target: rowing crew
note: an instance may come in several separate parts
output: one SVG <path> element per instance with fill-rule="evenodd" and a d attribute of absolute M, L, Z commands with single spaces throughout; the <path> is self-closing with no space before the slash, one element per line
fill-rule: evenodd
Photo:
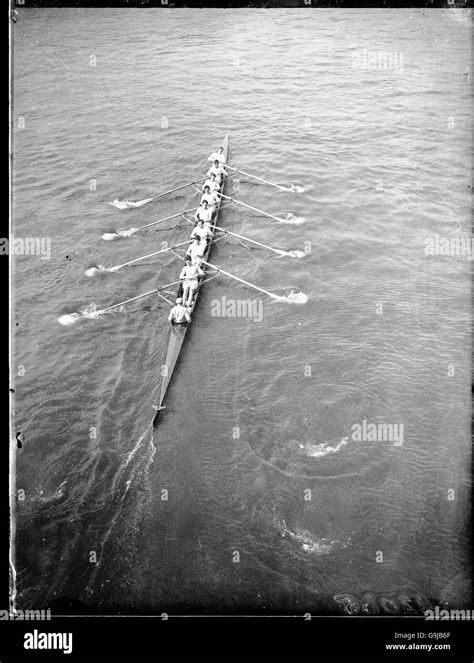
<path fill-rule="evenodd" d="M 186 322 L 191 322 L 191 318 L 188 310 L 191 306 L 199 284 L 199 277 L 206 275 L 200 265 L 200 261 L 193 262 L 190 256 L 186 256 L 185 260 L 185 264 L 181 272 L 179 277 L 182 282 L 182 297 L 176 298 L 176 305 L 171 310 L 168 319 L 172 324 L 182 324 Z"/>
<path fill-rule="evenodd" d="M 202 188 L 202 195 L 199 207 L 194 216 L 196 224 L 191 234 L 192 241 L 186 253 L 184 266 L 179 277 L 182 282 L 182 297 L 176 298 L 176 305 L 171 309 L 168 319 L 172 324 L 183 324 L 191 322 L 191 317 L 188 310 L 191 306 L 199 285 L 199 278 L 205 274 L 200 265 L 201 259 L 205 254 L 208 245 L 213 239 L 212 223 L 217 211 L 220 198 L 219 192 L 227 172 L 223 166 L 225 159 L 222 146 L 214 153 L 207 159 L 213 162 L 207 173 L 207 178 Z"/>
<path fill-rule="evenodd" d="M 188 309 L 192 305 L 194 297 L 199 285 L 199 277 L 204 276 L 205 273 L 200 265 L 201 259 L 204 255 L 206 251 L 208 242 L 214 236 L 210 229 L 209 225 L 200 220 L 198 224 L 193 230 L 192 237 L 192 241 L 186 253 L 184 266 L 180 273 L 179 278 L 182 283 L 182 297 L 177 297 L 176 304 L 171 310 L 168 319 L 171 323 L 180 324 L 191 321 Z"/>
<path fill-rule="evenodd" d="M 210 222 L 205 222 L 201 217 L 191 233 L 191 242 L 185 254 L 186 258 L 189 257 L 193 265 L 199 262 L 199 259 L 203 257 L 207 249 L 208 244 L 209 244 L 214 236 Z"/>
<path fill-rule="evenodd" d="M 200 266 L 200 260 L 205 254 L 208 243 L 212 240 L 213 234 L 211 228 L 210 222 L 205 222 L 201 216 L 198 221 L 191 234 L 192 241 L 186 253 L 185 260 L 185 264 L 179 276 L 182 283 L 182 297 L 178 297 L 176 301 L 176 305 L 171 309 L 168 320 L 173 324 L 181 324 L 192 321 L 188 310 L 192 303 L 199 284 L 199 277 L 204 276 L 204 272 Z"/>

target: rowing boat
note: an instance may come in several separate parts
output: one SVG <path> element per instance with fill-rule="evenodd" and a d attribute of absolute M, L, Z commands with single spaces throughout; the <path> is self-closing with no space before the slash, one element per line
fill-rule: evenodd
<path fill-rule="evenodd" d="M 160 395 L 158 403 L 156 407 L 158 411 L 154 421 L 155 423 L 159 415 L 159 411 L 164 407 L 164 403 L 171 380 L 176 369 L 182 348 L 189 325 L 187 324 L 170 325 L 171 328 L 165 362 L 162 368 L 162 373 L 163 377 Z M 198 300 L 200 291 L 204 281 L 204 277 L 200 277 L 198 286 L 191 306 L 188 310 L 192 315 Z M 227 162 L 228 156 L 228 135 L 226 135 L 222 144 L 224 149 L 223 154 L 225 163 Z M 206 262 L 209 260 L 210 255 L 215 238 L 209 244 L 203 257 Z M 222 199 L 221 197 L 218 202 L 217 211 L 213 223 L 213 229 L 217 225 Z M 181 295 L 181 288 L 178 288 L 177 296 Z M 224 192 L 225 180 L 222 185 L 222 193 Z"/>
<path fill-rule="evenodd" d="M 281 257 L 304 258 L 307 252 L 296 249 L 284 250 L 269 246 L 257 240 L 234 233 L 217 226 L 222 199 L 228 200 L 230 205 L 235 203 L 284 224 L 284 219 L 237 200 L 221 192 L 217 210 L 213 223 L 213 229 L 223 233 L 214 243 L 227 234 L 273 252 Z M 57 319 L 60 324 L 68 326 L 85 319 L 95 319 L 107 313 L 118 309 L 123 310 L 125 305 L 156 293 L 172 305 L 174 304 L 160 293 L 180 280 L 169 284 L 161 285 L 154 289 L 100 309 L 94 304 L 80 312 L 76 311 L 62 315 Z M 159 403 L 155 406 L 158 411 L 162 409 L 169 385 L 176 367 L 187 330 L 187 324 L 182 324 L 171 328 L 165 363 L 162 372 L 163 378 Z M 276 294 L 247 281 L 208 262 L 212 247 L 210 243 L 200 263 L 215 271 L 217 275 L 223 275 L 269 297 L 275 301 L 302 304 L 308 302 L 308 296 L 301 291 L 292 289 L 290 293 L 283 295 Z M 102 233 L 102 239 L 109 241 L 120 238 L 128 238 L 137 233 L 179 216 L 186 218 L 185 214 L 195 211 L 196 207 L 150 222 L 142 226 Z M 116 272 L 122 269 L 179 247 L 183 243 L 179 243 L 130 260 L 122 264 L 105 267 L 101 265 L 88 268 L 85 273 L 89 277 L 101 272 Z M 121 201 L 117 199 L 111 203 L 120 210 L 129 207 L 139 207 L 168 194 L 203 181 L 206 177 L 202 177 L 140 201 Z M 240 173 L 281 190 L 303 192 L 305 188 L 291 184 L 288 189 L 257 176 L 238 169 L 228 164 L 228 136 L 226 135 L 223 142 L 223 156 L 225 165 L 234 173 Z M 208 280 L 212 278 L 206 279 L 198 276 L 198 285 L 192 305 L 188 310 L 193 313 L 201 287 Z M 181 296 L 181 283 L 176 296 Z"/>

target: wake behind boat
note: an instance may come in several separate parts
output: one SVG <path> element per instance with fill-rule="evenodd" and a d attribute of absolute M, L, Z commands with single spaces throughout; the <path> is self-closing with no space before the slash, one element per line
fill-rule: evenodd
<path fill-rule="evenodd" d="M 97 265 L 86 269 L 85 274 L 90 277 L 116 273 L 130 266 L 136 266 L 146 260 L 170 252 L 184 262 L 174 281 L 100 309 L 91 303 L 79 312 L 67 313 L 59 317 L 60 324 L 67 326 L 84 319 L 95 320 L 107 313 L 115 311 L 123 311 L 125 306 L 152 295 L 157 295 L 171 307 L 168 318 L 171 323 L 167 349 L 162 370 L 162 382 L 154 420 L 155 424 L 164 405 L 172 378 L 176 371 L 184 342 L 203 286 L 206 282 L 218 276 L 225 276 L 278 302 L 306 304 L 308 296 L 293 287 L 289 293 L 280 295 L 249 282 L 209 262 L 213 245 L 223 237 L 234 237 L 262 249 L 268 250 L 281 257 L 302 258 L 307 254 L 299 249 L 286 250 L 269 246 L 257 240 L 232 232 L 219 223 L 221 208 L 235 204 L 278 222 L 285 222 L 281 217 L 262 210 L 225 194 L 226 181 L 239 174 L 256 179 L 281 191 L 290 191 L 277 184 L 229 165 L 229 138 L 226 134 L 221 146 L 207 158 L 213 163 L 204 176 L 140 201 L 114 200 L 111 204 L 119 210 L 142 206 L 177 190 L 192 186 L 200 194 L 195 206 L 140 226 L 104 233 L 101 238 L 108 241 L 116 239 L 124 240 L 138 233 L 149 230 L 153 226 L 177 218 L 184 218 L 194 226 L 191 235 L 172 245 L 132 259 L 124 263 L 107 267 Z M 163 293 L 172 286 L 178 286 L 174 301 L 170 301 Z M 185 255 L 178 253 L 187 244 L 189 245 Z M 194 221 L 185 216 L 194 212 Z M 202 188 L 195 187 L 199 183 Z"/>

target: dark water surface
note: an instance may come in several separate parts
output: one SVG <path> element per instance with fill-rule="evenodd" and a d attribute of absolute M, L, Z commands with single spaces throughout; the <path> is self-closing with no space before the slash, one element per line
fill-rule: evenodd
<path fill-rule="evenodd" d="M 101 611 L 280 612 L 327 609 L 329 597 L 345 593 L 446 599 L 459 607 L 469 605 L 468 539 L 470 475 L 470 258 L 466 255 L 426 255 L 425 247 L 434 237 L 461 238 L 471 231 L 471 15 L 460 11 L 380 10 L 44 10 L 22 10 L 14 31 L 14 236 L 51 238 L 51 258 L 15 256 L 13 366 L 17 369 L 14 427 L 22 432 L 23 446 L 16 459 L 16 487 L 27 497 L 17 503 L 15 550 L 19 605 L 41 606 L 65 595 Z M 280 224 L 236 205 L 221 213 L 222 225 L 279 248 L 312 248 L 304 260 L 288 260 L 227 238 L 217 243 L 212 256 L 222 267 L 273 292 L 296 286 L 309 296 L 308 304 L 298 307 L 263 299 L 263 319 L 212 317 L 212 302 L 223 297 L 241 299 L 261 296 L 221 277 L 204 289 L 161 422 L 154 431 L 152 424 L 168 337 L 167 306 L 153 297 L 131 305 L 123 312 L 63 328 L 57 318 L 92 302 L 101 308 L 176 279 L 180 264 L 169 254 L 119 272 L 87 278 L 83 271 L 94 264 L 115 265 L 189 236 L 187 223 L 175 220 L 123 241 L 103 242 L 100 234 L 118 227 L 139 226 L 184 208 L 194 198 L 182 191 L 138 209 L 120 212 L 106 203 L 116 198 L 144 198 L 199 176 L 225 133 L 230 133 L 231 163 L 276 182 L 304 185 L 305 193 L 285 193 L 242 178 L 234 190 L 236 197 L 279 216 L 288 212 L 307 221 L 300 225 Z M 403 426 L 403 442 L 354 438 L 354 426 L 363 422 Z M 355 63 L 363 51 L 392 53 L 393 68 L 363 68 Z"/>

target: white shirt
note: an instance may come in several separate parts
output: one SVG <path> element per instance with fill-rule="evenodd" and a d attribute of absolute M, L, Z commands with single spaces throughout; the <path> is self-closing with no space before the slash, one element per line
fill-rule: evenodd
<path fill-rule="evenodd" d="M 192 281 L 197 280 L 197 277 L 204 275 L 203 270 L 196 263 L 195 265 L 185 265 L 182 270 L 179 277 L 181 280 Z"/>
<path fill-rule="evenodd" d="M 211 229 L 209 225 L 204 223 L 203 227 L 200 227 L 199 225 L 194 228 L 191 234 L 191 238 L 198 236 L 201 238 L 201 241 L 207 239 L 208 236 L 209 238 L 213 234 Z"/>
<path fill-rule="evenodd" d="M 220 164 L 216 167 L 215 168 L 214 163 L 208 171 L 207 175 L 209 178 L 211 174 L 215 174 L 218 179 L 220 180 L 223 176 L 227 174 L 227 173 L 221 164 Z"/>
<path fill-rule="evenodd" d="M 201 198 L 201 206 L 203 202 L 203 201 L 207 201 L 209 206 L 216 206 L 220 199 L 220 198 L 215 191 L 214 192 L 208 193 L 204 193 Z"/>
<path fill-rule="evenodd" d="M 201 257 L 205 254 L 206 246 L 204 242 L 198 242 L 200 243 L 193 242 L 187 250 L 186 255 L 190 256 L 193 263 L 195 263 L 197 258 Z"/>
<path fill-rule="evenodd" d="M 208 161 L 214 162 L 212 161 L 217 160 L 222 163 L 225 163 L 225 159 L 224 154 L 225 153 L 215 152 L 208 157 Z"/>
<path fill-rule="evenodd" d="M 195 218 L 200 219 L 201 219 L 205 222 L 210 222 L 212 219 L 212 215 L 213 211 L 210 207 L 206 209 L 202 206 L 196 211 Z"/>
<path fill-rule="evenodd" d="M 213 180 L 209 178 L 209 179 L 206 180 L 204 184 L 203 189 L 204 191 L 205 186 L 209 186 L 211 192 L 220 190 L 220 186 L 218 181 L 217 180 Z"/>
<path fill-rule="evenodd" d="M 189 323 L 191 320 L 191 318 L 186 307 L 181 304 L 176 304 L 171 310 L 168 319 L 171 323 L 172 319 L 176 322 L 181 323 L 187 320 Z"/>

